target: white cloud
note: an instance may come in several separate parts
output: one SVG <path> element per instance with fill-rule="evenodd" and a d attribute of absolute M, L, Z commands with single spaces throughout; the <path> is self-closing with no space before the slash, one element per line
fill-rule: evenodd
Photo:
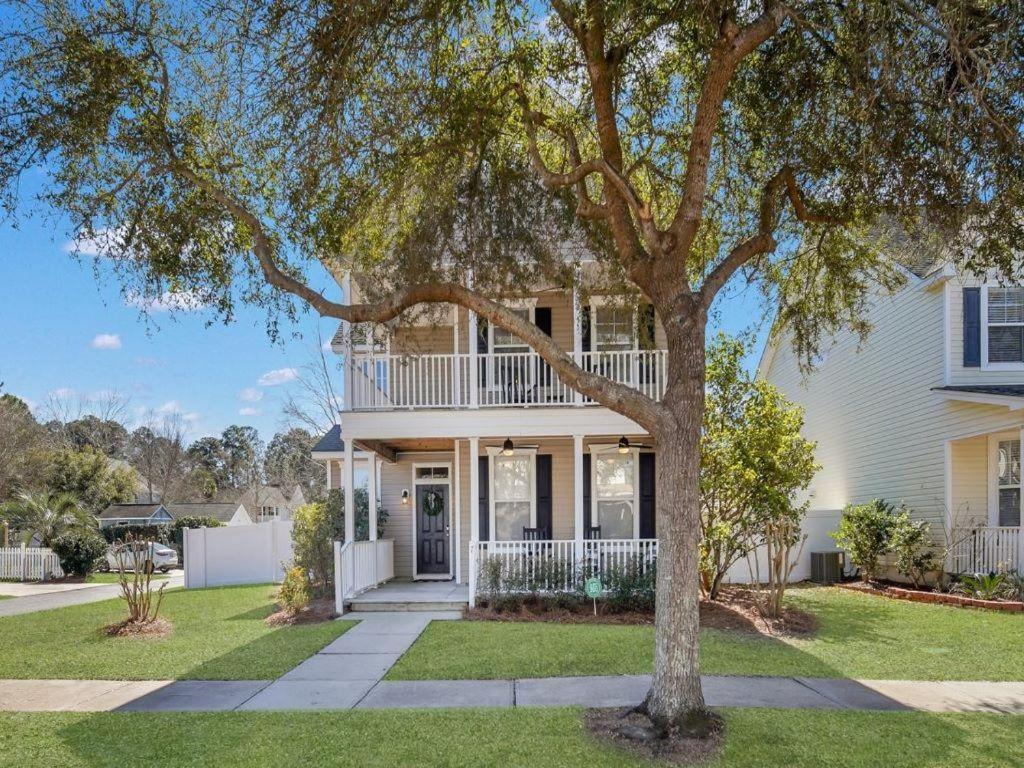
<path fill-rule="evenodd" d="M 115 253 L 119 254 L 123 246 L 123 228 L 104 228 L 97 231 L 93 237 L 88 237 L 83 234 L 65 243 L 62 248 L 64 252 L 93 257 L 115 258 Z"/>
<path fill-rule="evenodd" d="M 50 398 L 61 399 L 69 399 L 75 397 L 76 393 L 74 389 L 66 387 L 61 387 L 48 393 Z"/>
<path fill-rule="evenodd" d="M 205 302 L 196 291 L 186 290 L 177 292 L 167 291 L 155 296 L 146 296 L 136 293 L 129 294 L 125 299 L 125 304 L 147 312 L 196 311 L 203 309 L 207 306 Z"/>
<path fill-rule="evenodd" d="M 92 340 L 91 345 L 94 349 L 111 350 L 116 350 L 122 348 L 122 342 L 120 336 L 116 334 L 108 334 L 104 333 L 96 335 Z"/>
<path fill-rule="evenodd" d="M 263 397 L 265 393 L 254 387 L 247 387 L 238 393 L 238 399 L 245 402 L 259 402 Z"/>
<path fill-rule="evenodd" d="M 298 375 L 298 371 L 294 368 L 289 367 L 268 371 L 258 378 L 258 384 L 261 386 L 273 386 L 289 382 L 295 380 Z"/>
<path fill-rule="evenodd" d="M 159 414 L 164 414 L 181 413 L 181 408 L 180 403 L 176 400 L 170 400 L 157 407 L 154 411 Z"/>
<path fill-rule="evenodd" d="M 248 417 L 260 415 L 261 411 L 257 408 L 251 407 L 243 407 L 238 410 L 238 415 Z"/>

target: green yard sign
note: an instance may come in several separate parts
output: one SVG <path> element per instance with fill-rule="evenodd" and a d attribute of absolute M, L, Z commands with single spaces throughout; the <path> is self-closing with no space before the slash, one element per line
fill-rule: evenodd
<path fill-rule="evenodd" d="M 595 599 L 601 595 L 603 591 L 603 585 L 598 577 L 593 577 L 586 580 L 584 588 L 586 596 Z"/>

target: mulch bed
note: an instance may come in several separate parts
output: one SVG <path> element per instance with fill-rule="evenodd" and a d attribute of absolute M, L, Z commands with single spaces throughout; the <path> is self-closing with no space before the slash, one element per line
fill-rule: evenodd
<path fill-rule="evenodd" d="M 314 599 L 307 608 L 297 612 L 293 612 L 280 608 L 265 619 L 267 625 L 273 627 L 319 623 L 332 620 L 337 616 L 333 599 L 329 598 Z"/>
<path fill-rule="evenodd" d="M 702 627 L 774 636 L 783 635 L 801 637 L 812 635 L 818 630 L 817 618 L 811 614 L 788 606 L 780 619 L 766 619 L 758 612 L 753 593 L 744 588 L 723 587 L 718 601 L 702 600 L 700 604 L 700 623 Z M 498 611 L 488 607 L 479 607 L 466 611 L 465 617 L 470 620 L 525 622 L 548 622 L 585 624 L 654 625 L 654 613 L 645 611 L 611 612 L 599 604 L 596 616 L 591 602 L 581 602 L 577 605 L 553 604 L 540 600 L 524 600 L 517 608 Z"/>
<path fill-rule="evenodd" d="M 586 712 L 584 721 L 587 729 L 598 741 L 626 752 L 635 757 L 651 761 L 684 766 L 703 764 L 715 757 L 721 750 L 724 737 L 724 722 L 714 714 L 709 724 L 710 734 L 703 738 L 688 737 L 677 733 L 659 735 L 647 716 L 633 709 L 591 709 Z"/>
<path fill-rule="evenodd" d="M 166 619 L 158 618 L 152 621 L 143 623 L 128 621 L 123 621 L 104 627 L 105 634 L 110 637 L 157 639 L 170 635 L 172 625 Z"/>
<path fill-rule="evenodd" d="M 924 603 L 941 604 L 1006 612 L 1024 612 L 1024 602 L 1004 600 L 984 600 L 963 595 L 909 588 L 905 586 L 881 582 L 849 582 L 835 585 L 847 590 L 883 597 Z"/>

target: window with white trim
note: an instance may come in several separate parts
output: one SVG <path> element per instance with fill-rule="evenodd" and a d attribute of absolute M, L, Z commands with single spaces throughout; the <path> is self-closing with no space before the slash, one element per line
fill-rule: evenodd
<path fill-rule="evenodd" d="M 493 455 L 491 465 L 492 526 L 491 531 L 493 540 L 502 541 L 523 540 L 523 527 L 532 527 L 535 519 L 534 463 L 535 455 L 524 453 L 517 453 L 511 456 L 501 454 Z"/>
<path fill-rule="evenodd" d="M 492 325 L 492 351 L 495 353 L 522 353 L 530 351 L 529 346 L 516 336 L 510 332 L 496 325 Z M 509 310 L 518 316 L 526 322 L 530 322 L 530 308 L 513 308 Z"/>
<path fill-rule="evenodd" d="M 998 441 L 997 456 L 997 525 L 1002 526 L 1019 526 L 1021 522 L 1021 444 L 1019 439 L 1007 439 Z"/>
<path fill-rule="evenodd" d="M 986 329 L 987 333 L 987 363 L 1024 363 L 1024 287 L 1001 287 L 989 286 L 986 291 L 987 303 Z"/>
<path fill-rule="evenodd" d="M 594 457 L 595 477 L 594 493 L 595 497 L 594 524 L 600 526 L 602 539 L 632 539 L 638 535 L 638 491 L 636 454 L 632 451 L 624 454 L 614 451 L 596 453 Z"/>
<path fill-rule="evenodd" d="M 627 351 L 635 348 L 634 317 L 632 309 L 613 306 L 598 306 L 593 309 L 594 321 L 592 339 L 593 351 Z"/>

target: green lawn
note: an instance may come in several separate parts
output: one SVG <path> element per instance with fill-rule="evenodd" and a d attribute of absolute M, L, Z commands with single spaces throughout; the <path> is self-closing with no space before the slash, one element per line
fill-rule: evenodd
<path fill-rule="evenodd" d="M 110 768 L 158 766 L 217 766 L 221 768 L 316 766 L 544 766 L 591 768 L 638 766 L 642 763 L 594 743 L 585 732 L 577 709 L 400 711 L 388 710 L 323 713 L 124 714 L 48 713 L 0 714 L 0 766 L 50 765 L 65 768 Z M 850 713 L 754 709 L 725 711 L 728 731 L 724 754 L 706 768 L 761 768 L 765 766 L 871 768 L 993 768 L 1020 764 L 1024 757 L 1021 730 L 1024 718 L 990 714 L 942 715 L 915 713 Z"/>
<path fill-rule="evenodd" d="M 321 624 L 269 629 L 263 619 L 273 611 L 273 586 L 263 585 L 200 590 L 174 590 L 166 592 L 161 612 L 174 626 L 169 636 L 161 639 L 106 638 L 100 628 L 124 617 L 123 601 L 112 600 L 9 617 L 0 618 L 0 635 L 3 651 L 0 655 L 0 678 L 138 679 L 273 679 L 287 671 L 347 630 L 352 623 L 336 621 Z"/>
<path fill-rule="evenodd" d="M 943 680 L 1024 680 L 1024 615 L 997 613 L 890 600 L 832 588 L 804 588 L 791 590 L 791 602 L 818 615 L 821 630 L 811 639 L 786 641 L 747 634 L 709 630 L 702 631 L 701 664 L 705 673 Z M 477 679 L 650 672 L 653 661 L 653 628 L 647 627 L 496 622 L 434 622 L 387 676 L 391 679 Z"/>

